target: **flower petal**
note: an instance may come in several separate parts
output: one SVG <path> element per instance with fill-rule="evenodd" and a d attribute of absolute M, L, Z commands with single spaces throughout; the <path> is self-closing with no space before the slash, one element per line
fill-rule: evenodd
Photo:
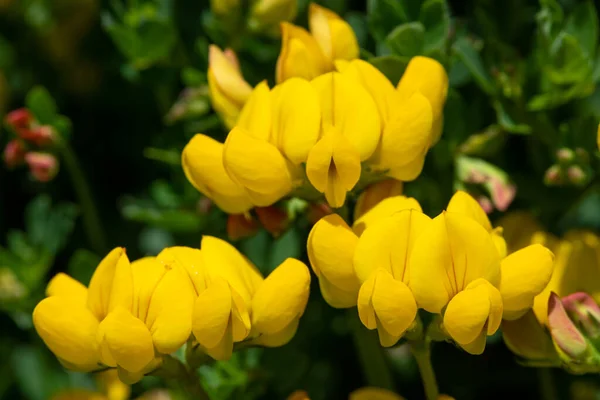
<path fill-rule="evenodd" d="M 310 273 L 305 264 L 289 257 L 273 271 L 264 281 L 255 294 L 252 300 L 252 326 L 258 333 L 274 334 L 283 330 L 303 315 L 308 300 L 310 288 Z"/>
<path fill-rule="evenodd" d="M 273 128 L 271 142 L 276 145 L 285 156 L 295 165 L 306 161 L 310 150 L 318 140 L 320 132 L 320 112 L 319 99 L 316 91 L 309 81 L 299 78 L 290 78 L 280 85 L 276 86 L 272 92 L 273 114 Z"/>
<path fill-rule="evenodd" d="M 549 282 L 553 271 L 553 263 L 554 257 L 551 251 L 539 244 L 535 244 L 529 246 L 510 255 L 501 261 L 501 277 L 499 289 L 502 296 L 504 307 L 504 318 L 511 320 L 519 318 L 529 309 L 533 306 L 534 297 L 541 293 Z"/>
<path fill-rule="evenodd" d="M 113 301 L 113 285 L 117 271 L 118 270 L 125 272 L 130 268 L 129 261 L 124 248 L 119 247 L 112 250 L 100 263 L 96 269 L 91 279 L 88 291 L 88 306 L 98 320 L 103 320 L 110 310 L 110 303 L 116 301 L 116 297 Z M 126 277 L 126 273 L 122 274 Z"/>
<path fill-rule="evenodd" d="M 353 80 L 349 77 L 338 72 L 332 72 L 317 77 L 311 82 L 318 92 L 322 111 L 322 120 L 321 124 L 323 134 L 327 134 L 333 128 L 339 131 L 354 147 L 359 152 L 361 162 L 368 159 L 373 153 L 377 147 L 381 132 L 381 122 L 374 100 L 358 81 Z"/>
<path fill-rule="evenodd" d="M 218 345 L 225 335 L 229 321 L 232 306 L 231 291 L 228 283 L 223 279 L 213 279 L 211 283 L 206 290 L 199 294 L 198 298 L 196 299 L 193 312 L 192 327 L 194 335 L 199 344 L 208 348 L 212 348 Z"/>
<path fill-rule="evenodd" d="M 99 326 L 98 331 L 97 339 L 101 346 L 110 353 L 111 356 L 117 364 L 126 370 L 134 373 L 143 370 L 154 358 L 154 349 L 151 336 L 148 329 L 142 321 L 136 318 L 127 310 L 121 307 L 118 307 L 109 313 Z"/>
<path fill-rule="evenodd" d="M 156 257 L 158 261 L 166 265 L 173 265 L 178 267 L 185 271 L 187 274 L 194 287 L 196 296 L 206 288 L 206 269 L 204 265 L 202 252 L 198 249 L 182 246 L 175 246 L 173 247 L 165 248 Z"/>
<path fill-rule="evenodd" d="M 330 214 L 317 222 L 313 227 L 308 237 L 307 246 L 309 260 L 313 270 L 319 279 L 323 296 L 332 307 L 343 308 L 351 307 L 356 304 L 356 298 L 359 287 L 359 283 L 355 275 L 353 264 L 353 257 L 358 238 L 338 214 Z"/>
<path fill-rule="evenodd" d="M 361 216 L 378 204 L 378 203 L 387 198 L 402 195 L 403 183 L 394 179 L 386 179 L 369 185 L 359 196 L 356 202 L 353 221 L 358 220 Z"/>
<path fill-rule="evenodd" d="M 331 61 L 339 59 L 351 60 L 359 57 L 359 46 L 354 32 L 349 24 L 332 11 L 315 3 L 311 3 L 309 7 L 309 25 L 312 34 L 315 38 L 326 58 Z"/>
<path fill-rule="evenodd" d="M 257 139 L 264 141 L 269 141 L 271 137 L 273 115 L 271 93 L 268 85 L 266 81 L 261 81 L 253 90 L 248 100 L 245 104 L 241 112 L 237 125 L 245 130 L 248 134 Z"/>
<path fill-rule="evenodd" d="M 381 220 L 386 219 L 392 215 L 402 210 L 411 209 L 421 212 L 422 210 L 420 205 L 416 199 L 403 196 L 393 196 L 383 200 L 355 221 L 353 225 L 353 229 L 356 234 L 360 236 L 367 228 Z"/>
<path fill-rule="evenodd" d="M 511 351 L 522 358 L 533 361 L 546 362 L 557 361 L 557 355 L 550 337 L 543 327 L 538 321 L 534 313 L 530 310 L 518 319 L 514 320 L 504 320 L 502 323 L 502 331 L 504 342 Z"/>
<path fill-rule="evenodd" d="M 196 134 L 185 147 L 182 153 L 182 164 L 184 172 L 189 182 L 199 191 L 214 201 L 218 207 L 228 213 L 242 213 L 252 208 L 252 204 L 243 187 L 233 181 L 226 172 L 223 163 L 223 151 L 224 145 L 205 135 Z"/>
<path fill-rule="evenodd" d="M 427 230 L 416 239 L 409 261 L 410 279 L 410 285 L 419 306 L 432 313 L 440 313 L 444 306 L 458 293 L 464 289 L 472 282 L 479 278 L 485 279 L 493 285 L 498 285 L 500 274 L 500 260 L 490 234 L 479 224 L 472 219 L 461 214 L 444 212 L 434 219 Z"/>
<path fill-rule="evenodd" d="M 256 138 L 240 127 L 235 127 L 229 134 L 224 145 L 223 158 L 224 167 L 231 178 L 245 189 L 253 204 L 257 206 L 269 206 L 285 196 L 292 190 L 292 178 L 283 156 L 276 147 L 269 143 Z"/>
<path fill-rule="evenodd" d="M 59 296 L 67 298 L 74 302 L 76 304 L 87 305 L 88 289 L 82 284 L 65 273 L 60 272 L 51 279 L 46 289 L 46 294 L 48 297 L 53 296 Z"/>
<path fill-rule="evenodd" d="M 46 345 L 56 356 L 70 364 L 77 370 L 88 371 L 98 368 L 99 358 L 98 348 L 96 342 L 96 332 L 98 328 L 98 321 L 92 313 L 83 305 L 78 304 L 68 297 L 58 296 L 53 296 L 42 300 L 35 308 L 33 312 L 33 322 L 35 329 Z"/>
<path fill-rule="evenodd" d="M 283 21 L 281 25 L 282 44 L 276 67 L 276 79 L 278 84 L 292 77 L 299 77 L 307 79 L 311 79 L 318 76 L 331 69 L 314 37 L 303 28 Z"/>
<path fill-rule="evenodd" d="M 450 212 L 463 214 L 473 219 L 483 226 L 488 232 L 492 232 L 492 226 L 487 215 L 476 200 L 466 192 L 459 190 L 452 197 L 447 207 L 447 211 Z"/>

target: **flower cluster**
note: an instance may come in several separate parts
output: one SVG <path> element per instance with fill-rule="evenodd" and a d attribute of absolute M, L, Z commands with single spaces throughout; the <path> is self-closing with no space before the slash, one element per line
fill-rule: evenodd
<path fill-rule="evenodd" d="M 230 358 L 235 343 L 245 341 L 264 346 L 280 346 L 290 340 L 295 332 L 308 300 L 310 275 L 307 267 L 298 260 L 288 259 L 265 279 L 253 264 L 226 242 L 214 237 L 204 236 L 201 249 L 182 247 L 167 248 L 155 257 L 147 257 L 130 262 L 123 248 L 116 248 L 107 255 L 98 266 L 88 288 L 61 272 L 53 278 L 47 288 L 47 297 L 38 304 L 32 314 L 36 331 L 66 368 L 89 371 L 107 367 L 117 368 L 122 381 L 133 382 L 160 366 L 162 356 L 175 352 L 189 339 L 191 334 L 202 350 L 217 360 Z"/>
<path fill-rule="evenodd" d="M 475 199 L 460 191 L 453 196 L 446 210 L 433 219 L 424 214 L 416 200 L 402 196 L 391 197 L 384 200 L 356 220 L 351 228 L 336 213 L 325 217 L 312 228 L 308 243 L 309 260 L 316 274 L 325 300 L 334 307 L 343 308 L 357 306 L 360 319 L 368 329 L 377 329 L 382 346 L 392 346 L 415 324 L 418 308 L 440 315 L 440 330 L 471 354 L 480 354 L 484 350 L 487 336 L 496 333 L 503 319 L 513 320 L 522 316 L 532 307 L 534 299 L 549 282 L 553 267 L 553 253 L 540 244 L 531 245 L 506 257 L 506 245 L 499 229 L 493 229 L 485 213 Z"/>

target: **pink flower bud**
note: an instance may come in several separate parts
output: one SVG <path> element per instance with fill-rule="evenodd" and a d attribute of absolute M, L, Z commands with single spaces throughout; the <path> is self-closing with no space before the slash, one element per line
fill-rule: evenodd
<path fill-rule="evenodd" d="M 16 130 L 22 129 L 24 128 L 28 128 L 33 121 L 33 117 L 29 110 L 25 108 L 21 108 L 16 110 L 12 111 L 5 116 L 5 122 L 10 126 Z"/>
<path fill-rule="evenodd" d="M 30 140 L 36 144 L 36 145 L 41 146 L 47 145 L 53 142 L 55 138 L 56 134 L 52 126 L 47 125 L 43 125 L 32 129 L 32 134 Z"/>
<path fill-rule="evenodd" d="M 578 292 L 561 298 L 563 305 L 569 315 L 575 322 L 579 324 L 583 331 L 588 337 L 597 338 L 600 334 L 600 307 L 589 294 L 582 292 Z"/>
<path fill-rule="evenodd" d="M 492 188 L 491 193 L 491 198 L 494 205 L 497 209 L 503 212 L 507 210 L 507 209 L 514 199 L 516 192 L 516 186 L 512 184 L 503 181 L 495 177 L 491 178 Z"/>
<path fill-rule="evenodd" d="M 493 211 L 494 207 L 491 201 L 488 197 L 484 196 L 481 196 L 477 197 L 477 200 L 482 209 L 487 213 L 485 214 L 489 214 Z"/>
<path fill-rule="evenodd" d="M 582 168 L 576 165 L 572 165 L 574 166 L 569 167 L 567 171 L 567 175 L 569 179 L 570 182 L 576 185 L 585 182 L 586 178 L 586 176 Z"/>
<path fill-rule="evenodd" d="M 25 155 L 25 161 L 29 167 L 31 173 L 34 178 L 35 179 L 40 182 L 47 182 L 53 179 L 57 175 L 59 164 L 57 158 L 52 154 L 36 152 L 30 152 Z"/>
<path fill-rule="evenodd" d="M 276 237 L 286 230 L 289 224 L 289 218 L 287 213 L 283 210 L 275 206 L 269 206 L 267 207 L 256 207 L 255 209 L 258 219 L 264 228 L 271 234 Z"/>
<path fill-rule="evenodd" d="M 561 148 L 556 152 L 556 156 L 559 162 L 563 163 L 567 163 L 573 161 L 575 154 L 573 150 L 566 148 Z"/>
<path fill-rule="evenodd" d="M 561 184 L 563 180 L 561 170 L 559 166 L 557 165 L 552 165 L 546 172 L 544 178 L 544 180 L 545 184 L 549 186 Z"/>
<path fill-rule="evenodd" d="M 23 162 L 26 151 L 22 142 L 16 139 L 10 141 L 6 146 L 4 150 L 4 161 L 7 167 L 13 168 Z"/>
<path fill-rule="evenodd" d="M 584 358 L 588 347 L 586 339 L 571 320 L 565 309 L 565 307 L 558 296 L 553 291 L 549 297 L 548 306 L 548 324 L 551 336 L 558 347 L 565 355 L 573 359 L 578 360 Z"/>

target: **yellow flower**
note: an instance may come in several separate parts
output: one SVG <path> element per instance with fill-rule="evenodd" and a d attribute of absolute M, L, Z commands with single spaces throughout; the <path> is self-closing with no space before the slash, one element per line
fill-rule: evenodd
<path fill-rule="evenodd" d="M 235 54 L 231 49 L 227 49 L 223 52 L 216 45 L 210 45 L 209 50 L 209 58 L 208 81 L 210 97 L 213 107 L 223 120 L 225 124 L 228 128 L 232 128 L 236 123 L 242 108 L 250 96 L 252 89 L 250 85 L 244 80 Z"/>
<path fill-rule="evenodd" d="M 306 174 L 310 182 L 319 192 L 324 193 L 329 205 L 333 207 L 340 207 L 344 204 L 347 192 L 351 190 L 358 181 L 361 173 L 361 162 L 367 160 L 376 150 L 380 135 L 380 121 L 374 101 L 366 90 L 355 80 L 336 72 L 331 72 L 315 79 L 311 82 L 318 94 L 321 107 L 321 132 L 319 141 L 310 150 L 306 164 Z"/>
<path fill-rule="evenodd" d="M 312 3 L 309 10 L 309 24 L 311 33 L 300 27 L 285 22 L 281 24 L 282 38 L 282 45 L 276 68 L 276 79 L 278 83 L 282 82 L 292 77 L 300 77 L 308 79 L 312 79 L 322 74 L 334 70 L 334 61 L 340 59 L 349 60 L 357 58 L 359 54 L 359 49 L 356 37 L 349 24 L 342 19 L 338 15 L 327 9 Z"/>
<path fill-rule="evenodd" d="M 406 209 L 414 209 L 421 210 L 416 200 L 402 196 L 396 196 L 384 200 L 365 214 L 350 228 L 338 214 L 330 214 L 320 219 L 313 227 L 308 237 L 307 246 L 308 255 L 311 266 L 318 278 L 321 292 L 327 303 L 336 308 L 347 308 L 356 306 L 361 283 L 358 278 L 355 271 L 355 252 L 360 236 L 367 227 L 386 219 L 393 214 Z"/>
<path fill-rule="evenodd" d="M 265 279 L 251 262 L 225 241 L 209 236 L 203 236 L 200 250 L 183 247 L 167 248 L 156 257 L 160 260 L 176 263 L 186 271 L 192 281 L 197 297 L 194 305 L 192 318 L 192 331 L 201 348 L 209 355 L 218 360 L 228 359 L 232 353 L 234 343 L 247 341 L 264 346 L 280 346 L 291 340 L 298 326 L 298 322 L 304 311 L 309 296 L 310 275 L 306 266 L 297 260 L 287 259 Z"/>
<path fill-rule="evenodd" d="M 292 21 L 295 17 L 297 13 L 297 0 L 256 0 L 251 7 L 248 25 L 252 28 L 259 31 L 275 32 L 279 33 L 278 29 L 280 22 L 287 21 Z"/>
<path fill-rule="evenodd" d="M 354 210 L 354 219 L 355 221 L 381 201 L 390 197 L 402 195 L 403 182 L 392 179 L 385 179 L 387 180 L 380 181 L 370 185 L 358 196 Z"/>
<path fill-rule="evenodd" d="M 188 277 L 179 269 L 150 257 L 130 263 L 123 248 L 116 248 L 107 255 L 98 266 L 87 288 L 64 274 L 57 275 L 49 284 L 47 290 L 48 297 L 37 305 L 33 313 L 34 326 L 45 343 L 66 367 L 77 370 L 90 371 L 102 366 L 117 367 L 122 380 L 135 381 L 157 366 L 156 354 L 169 354 L 177 350 L 189 337 L 191 329 L 191 315 L 193 303 L 193 291 Z"/>
<path fill-rule="evenodd" d="M 368 162 L 369 166 L 375 171 L 384 172 L 387 176 L 400 180 L 407 181 L 415 179 L 421 173 L 428 148 L 438 139 L 441 132 L 441 116 L 446 97 L 447 87 L 447 76 L 444 69 L 437 61 L 424 57 L 414 57 L 396 90 L 392 84 L 378 69 L 363 60 L 345 61 L 338 61 L 336 65 L 338 70 L 362 84 L 369 92 L 375 101 L 381 121 L 381 141 L 376 152 Z M 416 74 L 421 68 L 431 72 L 430 76 Z"/>

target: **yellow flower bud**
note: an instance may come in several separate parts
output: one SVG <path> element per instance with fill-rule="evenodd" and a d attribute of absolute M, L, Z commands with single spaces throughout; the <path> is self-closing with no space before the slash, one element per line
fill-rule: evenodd
<path fill-rule="evenodd" d="M 102 392 L 106 394 L 107 400 L 125 400 L 129 399 L 130 394 L 131 390 L 130 386 L 124 383 L 119 379 L 118 375 L 117 370 L 112 369 L 110 370 L 104 371 L 97 374 L 96 379 L 100 388 Z"/>
<path fill-rule="evenodd" d="M 550 336 L 544 329 L 537 319 L 533 311 L 530 310 L 517 320 L 504 320 L 501 325 L 504 341 L 509 349 L 515 354 L 532 363 L 537 364 L 546 365 L 554 363 L 558 361 L 558 356 Z"/>
<path fill-rule="evenodd" d="M 297 260 L 288 258 L 271 273 L 258 288 L 252 300 L 252 327 L 258 334 L 277 335 L 292 326 L 294 331 L 297 326 L 297 322 L 304 312 L 308 300 L 310 288 L 310 274 L 306 265 Z"/>
<path fill-rule="evenodd" d="M 248 23 L 251 28 L 258 31 L 266 31 L 270 33 L 278 33 L 279 26 L 280 22 L 287 21 L 292 21 L 296 17 L 297 11 L 297 0 L 256 0 L 253 4 L 250 11 L 250 15 Z"/>
<path fill-rule="evenodd" d="M 392 179 L 387 179 L 370 185 L 358 196 L 354 211 L 354 219 L 355 221 L 368 211 L 370 210 L 381 201 L 387 198 L 401 195 L 403 188 L 403 182 Z"/>
<path fill-rule="evenodd" d="M 406 100 L 412 97 L 416 92 L 420 92 L 430 102 L 433 115 L 433 122 L 430 139 L 430 145 L 435 144 L 439 139 L 441 135 L 443 127 L 443 110 L 447 95 L 448 87 L 448 76 L 443 66 L 435 60 L 427 57 L 417 56 L 411 59 L 397 87 L 400 98 Z"/>
<path fill-rule="evenodd" d="M 182 157 L 182 164 L 186 177 L 196 189 L 215 202 L 217 206 L 226 212 L 234 214 L 247 212 L 253 205 L 243 187 L 233 181 L 226 172 L 223 163 L 223 153 L 224 145 L 205 135 L 197 134 L 190 141 L 183 150 Z"/>
<path fill-rule="evenodd" d="M 353 262 L 354 252 L 358 238 L 338 214 L 330 214 L 319 221 L 314 225 L 309 235 L 307 243 L 308 255 L 312 269 L 318 277 L 321 293 L 326 301 L 334 308 L 348 308 L 356 305 L 359 284 L 354 271 Z"/>
<path fill-rule="evenodd" d="M 292 77 L 299 77 L 307 79 L 312 79 L 332 69 L 331 68 L 314 37 L 303 28 L 294 25 L 286 22 L 281 22 L 282 46 L 280 54 L 277 61 L 276 70 L 276 82 L 280 83 Z"/>
<path fill-rule="evenodd" d="M 359 46 L 355 35 L 349 24 L 332 11 L 315 3 L 311 3 L 309 7 L 309 22 L 311 33 L 315 38 L 327 60 L 331 62 L 335 60 L 351 60 L 359 57 Z"/>
<path fill-rule="evenodd" d="M 213 107 L 223 120 L 226 126 L 231 129 L 236 123 L 241 110 L 251 93 L 252 89 L 250 85 L 246 82 L 241 74 L 240 68 L 235 54 L 231 49 L 227 49 L 223 52 L 215 45 L 209 46 L 209 63 L 208 76 L 209 92 Z"/>

